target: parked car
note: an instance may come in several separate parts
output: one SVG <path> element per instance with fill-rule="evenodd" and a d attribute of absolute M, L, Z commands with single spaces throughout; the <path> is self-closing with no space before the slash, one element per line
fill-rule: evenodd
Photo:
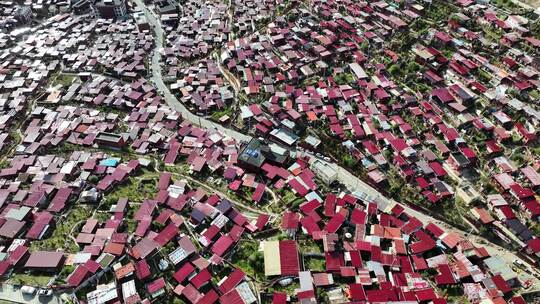
<path fill-rule="evenodd" d="M 513 262 L 515 266 L 516 266 L 522 269 L 525 269 L 526 267 L 525 263 L 522 261 L 517 259 L 516 258 Z"/>
<path fill-rule="evenodd" d="M 43 288 L 38 291 L 38 295 L 42 297 L 49 297 L 53 295 L 53 291 L 51 289 L 47 289 Z"/>
<path fill-rule="evenodd" d="M 24 286 L 21 288 L 21 292 L 24 294 L 29 295 L 34 295 L 36 292 L 36 288 L 35 288 L 31 286 Z"/>

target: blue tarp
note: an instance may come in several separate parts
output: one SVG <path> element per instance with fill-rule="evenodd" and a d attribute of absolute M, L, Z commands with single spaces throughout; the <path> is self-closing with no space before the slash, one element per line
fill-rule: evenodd
<path fill-rule="evenodd" d="M 105 159 L 100 162 L 100 165 L 110 167 L 116 167 L 119 162 L 117 159 L 111 158 L 107 158 L 109 159 Z"/>

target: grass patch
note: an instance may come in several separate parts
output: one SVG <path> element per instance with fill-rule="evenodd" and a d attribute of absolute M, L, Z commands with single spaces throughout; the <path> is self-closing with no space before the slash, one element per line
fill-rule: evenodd
<path fill-rule="evenodd" d="M 233 114 L 233 107 L 229 106 L 227 106 L 227 107 L 220 111 L 216 111 L 211 114 L 210 118 L 215 121 L 219 121 L 220 118 L 226 115 L 230 117 L 228 118 L 232 118 Z"/>
<path fill-rule="evenodd" d="M 295 193 L 288 189 L 283 189 L 277 193 L 278 198 L 281 203 L 281 207 L 292 209 L 298 208 L 300 204 L 302 204 L 306 200 L 302 197 L 298 197 Z M 282 211 L 281 208 L 277 208 L 279 209 L 273 211 L 279 212 L 277 211 Z M 276 207 L 278 206 L 273 206 Z"/>
<path fill-rule="evenodd" d="M 305 257 L 304 259 L 305 263 L 305 268 L 310 270 L 311 271 L 315 271 L 315 272 L 319 271 L 323 272 L 326 271 L 325 261 L 324 258 Z"/>
<path fill-rule="evenodd" d="M 46 250 L 44 251 L 62 249 L 67 252 L 71 253 L 75 253 L 79 251 L 79 247 L 69 236 L 74 225 L 89 218 L 91 214 L 90 210 L 87 206 L 77 205 L 70 210 L 64 218 L 60 218 L 57 222 L 57 226 L 49 238 L 39 241 L 34 241 L 30 243 L 30 250 L 33 251 Z M 72 236 L 76 238 L 76 235 Z"/>
<path fill-rule="evenodd" d="M 59 84 L 63 86 L 64 87 L 69 87 L 77 76 L 64 74 L 59 74 L 57 78 L 54 80 L 53 85 L 54 86 Z"/>
<path fill-rule="evenodd" d="M 448 223 L 465 231 L 469 231 L 470 227 L 464 219 L 464 216 L 469 213 L 469 207 L 465 205 L 466 204 L 457 198 L 453 201 L 448 201 L 436 203 L 433 209 L 434 212 L 437 213 Z"/>
<path fill-rule="evenodd" d="M 37 287 L 44 287 L 48 284 L 52 277 L 52 276 L 41 275 L 31 274 L 17 273 L 19 274 L 13 274 L 11 278 L 8 281 L 8 283 L 16 285 L 25 285 Z"/>
<path fill-rule="evenodd" d="M 106 209 L 110 208 L 111 205 L 115 203 L 121 198 L 127 198 L 131 202 L 141 202 L 147 198 L 153 198 L 157 191 L 156 184 L 157 186 L 158 177 L 157 173 L 146 170 L 144 170 L 142 176 L 135 178 L 131 177 L 124 183 L 114 188 L 112 192 L 106 195 Z"/>
<path fill-rule="evenodd" d="M 258 251 L 259 242 L 244 241 L 240 241 L 233 254 L 231 257 L 231 262 L 236 266 L 240 268 L 247 274 L 258 279 L 264 279 L 264 260 L 263 253 Z"/>
<path fill-rule="evenodd" d="M 300 251 L 303 253 L 322 253 L 321 245 L 320 247 L 313 239 L 309 239 L 307 240 L 298 242 L 299 244 Z"/>

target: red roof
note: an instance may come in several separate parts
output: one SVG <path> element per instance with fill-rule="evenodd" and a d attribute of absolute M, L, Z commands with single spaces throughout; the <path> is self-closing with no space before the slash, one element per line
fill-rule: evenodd
<path fill-rule="evenodd" d="M 221 284 L 219 287 L 219 291 L 223 294 L 227 293 L 228 292 L 234 288 L 244 279 L 245 275 L 243 271 L 239 269 L 235 269 Z"/>
<path fill-rule="evenodd" d="M 165 282 L 164 278 L 161 277 L 153 281 L 146 286 L 149 293 L 151 294 L 156 292 L 164 288 L 165 288 Z"/>
<path fill-rule="evenodd" d="M 412 255 L 412 259 L 415 267 L 415 270 L 420 271 L 425 270 L 429 268 L 424 258 L 420 255 Z"/>
<path fill-rule="evenodd" d="M 325 209 L 324 214 L 329 217 L 334 215 L 335 214 L 336 200 L 336 195 L 334 194 L 327 194 L 326 199 L 325 197 L 324 205 Z"/>
<path fill-rule="evenodd" d="M 335 233 L 341 226 L 345 220 L 345 215 L 344 217 L 341 213 L 337 213 L 327 224 L 326 228 L 324 229 L 329 233 Z"/>
<path fill-rule="evenodd" d="M 386 302 L 397 301 L 398 299 L 396 292 L 392 289 L 388 289 L 386 290 L 368 290 L 367 293 L 367 297 L 368 301 L 373 302 Z"/>
<path fill-rule="evenodd" d="M 224 235 L 217 240 L 212 248 L 212 252 L 219 256 L 222 256 L 229 248 L 233 243 L 233 240 L 229 237 L 230 236 Z"/>
<path fill-rule="evenodd" d="M 89 272 L 93 273 L 94 275 L 100 268 L 101 270 L 101 265 L 95 261 L 93 260 L 88 260 L 84 265 L 85 268 L 89 270 Z"/>
<path fill-rule="evenodd" d="M 527 244 L 528 247 L 535 253 L 539 253 L 540 251 L 540 238 L 534 238 L 536 239 L 529 240 Z"/>
<path fill-rule="evenodd" d="M 421 240 L 410 245 L 410 249 L 412 253 L 416 254 L 418 253 L 422 253 L 431 249 L 435 247 L 435 241 L 424 232 L 423 231 L 419 231 L 416 233 L 417 237 L 420 233 L 420 235 L 424 234 L 428 237 L 423 237 Z"/>
<path fill-rule="evenodd" d="M 299 216 L 297 213 L 288 211 L 283 214 L 282 224 L 281 225 L 281 229 L 286 230 L 290 229 L 294 229 L 294 230 L 298 229 L 299 220 Z"/>
<path fill-rule="evenodd" d="M 4 260 L 5 261 L 0 261 L 0 277 L 4 276 L 10 268 L 11 266 L 9 262 Z"/>
<path fill-rule="evenodd" d="M 285 293 L 280 292 L 276 292 L 273 294 L 273 298 L 272 303 L 275 304 L 286 304 L 287 302 L 287 294 Z"/>
<path fill-rule="evenodd" d="M 340 267 L 343 266 L 344 262 L 343 254 L 339 252 L 326 252 L 325 255 L 326 269 L 327 271 L 338 272 L 340 271 Z"/>
<path fill-rule="evenodd" d="M 435 299 L 437 296 L 432 288 L 428 288 L 428 289 L 419 290 L 415 291 L 416 296 L 418 300 L 418 301 L 422 302 Z"/>
<path fill-rule="evenodd" d="M 68 285 L 72 287 L 78 287 L 88 275 L 89 271 L 83 266 L 79 265 L 68 277 L 67 280 Z"/>
<path fill-rule="evenodd" d="M 281 271 L 281 275 L 297 275 L 300 269 L 299 264 L 299 259 L 297 245 L 295 241 L 289 240 L 284 240 L 279 242 L 279 248 Z"/>
<path fill-rule="evenodd" d="M 366 222 L 367 213 L 356 208 L 354 209 L 353 210 L 351 216 L 351 222 L 354 224 L 360 225 L 364 225 Z"/>
<path fill-rule="evenodd" d="M 521 199 L 525 199 L 531 197 L 533 197 L 535 194 L 531 189 L 522 187 L 520 184 L 516 183 L 512 185 L 511 184 L 510 188 L 512 192 L 517 198 Z"/>
<path fill-rule="evenodd" d="M 429 187 L 430 185 L 426 180 L 426 179 L 422 177 L 418 177 L 417 179 L 416 177 L 416 181 L 418 185 L 421 189 L 425 189 Z"/>
<path fill-rule="evenodd" d="M 194 276 L 190 281 L 193 285 L 194 287 L 198 289 L 207 283 L 211 279 L 211 275 L 208 269 L 203 269 L 203 270 Z"/>
<path fill-rule="evenodd" d="M 308 217 L 303 217 L 301 221 L 302 226 L 307 230 L 308 234 L 312 235 L 317 232 L 320 232 L 321 230 L 315 219 L 311 216 L 306 216 Z"/>
<path fill-rule="evenodd" d="M 438 266 L 439 274 L 435 278 L 437 285 L 443 285 L 453 284 L 457 283 L 450 268 L 448 264 L 443 264 Z"/>
<path fill-rule="evenodd" d="M 59 268 L 64 259 L 64 255 L 62 252 L 42 251 L 38 251 L 32 253 L 26 263 L 24 268 Z"/>
<path fill-rule="evenodd" d="M 263 230 L 264 226 L 267 224 L 270 217 L 269 215 L 265 214 L 261 214 L 257 219 L 255 226 L 256 226 L 258 230 Z"/>
<path fill-rule="evenodd" d="M 445 176 L 447 172 L 444 169 L 440 164 L 441 163 L 435 162 L 430 162 L 429 165 L 433 170 L 437 176 Z"/>
<path fill-rule="evenodd" d="M 139 280 L 143 280 L 149 277 L 151 274 L 150 268 L 146 260 L 144 259 L 142 259 L 135 264 L 136 275 Z"/>
<path fill-rule="evenodd" d="M 296 178 L 294 178 L 288 181 L 289 185 L 293 188 L 293 190 L 301 196 L 305 196 L 308 192 L 308 189 L 301 184 Z"/>
<path fill-rule="evenodd" d="M 362 285 L 358 283 L 353 283 L 355 284 L 349 284 L 350 298 L 354 301 L 362 301 L 366 300 L 366 295 L 364 289 Z"/>
<path fill-rule="evenodd" d="M 172 223 L 170 223 L 161 231 L 160 232 L 154 239 L 160 246 L 164 246 L 166 244 L 178 234 L 178 227 L 177 227 Z"/>
<path fill-rule="evenodd" d="M 431 92 L 432 96 L 437 97 L 441 102 L 446 103 L 450 102 L 455 101 L 454 97 L 451 95 L 447 88 L 437 88 L 439 89 L 435 89 Z"/>
<path fill-rule="evenodd" d="M 314 199 L 312 200 L 301 205 L 300 204 L 300 209 L 304 214 L 308 214 L 318 208 L 321 204 L 318 200 Z"/>
<path fill-rule="evenodd" d="M 182 283 L 195 269 L 195 268 L 192 264 L 188 262 L 189 263 L 184 264 L 181 268 L 174 273 L 173 277 L 180 283 Z"/>
<path fill-rule="evenodd" d="M 256 188 L 252 196 L 252 200 L 256 202 L 260 202 L 264 193 L 265 188 L 265 184 L 263 183 L 259 183 Z"/>
<path fill-rule="evenodd" d="M 224 304 L 228 303 L 235 304 L 243 304 L 244 302 L 237 290 L 234 289 L 229 292 L 221 297 L 220 299 L 220 303 Z"/>
<path fill-rule="evenodd" d="M 502 277 L 500 274 L 499 275 L 493 276 L 492 279 L 497 288 L 498 289 L 505 294 L 512 291 L 512 289 L 508 284 Z"/>
<path fill-rule="evenodd" d="M 212 304 L 217 302 L 219 298 L 219 296 L 216 291 L 212 289 L 203 296 L 197 303 L 198 304 Z"/>
<path fill-rule="evenodd" d="M 519 296 L 516 296 L 512 297 L 511 302 L 513 304 L 526 304 L 526 301 L 522 298 L 524 297 L 517 295 Z"/>
<path fill-rule="evenodd" d="M 65 205 L 69 198 L 72 192 L 71 188 L 65 187 L 67 188 L 63 188 L 59 189 L 49 205 L 47 210 L 51 212 L 60 212 L 65 206 Z"/>

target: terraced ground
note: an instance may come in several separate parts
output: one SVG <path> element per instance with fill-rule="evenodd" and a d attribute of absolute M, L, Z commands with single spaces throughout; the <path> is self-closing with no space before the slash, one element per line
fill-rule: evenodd
<path fill-rule="evenodd" d="M 536 8 L 540 7 L 540 0 L 523 0 L 521 1 Z"/>

